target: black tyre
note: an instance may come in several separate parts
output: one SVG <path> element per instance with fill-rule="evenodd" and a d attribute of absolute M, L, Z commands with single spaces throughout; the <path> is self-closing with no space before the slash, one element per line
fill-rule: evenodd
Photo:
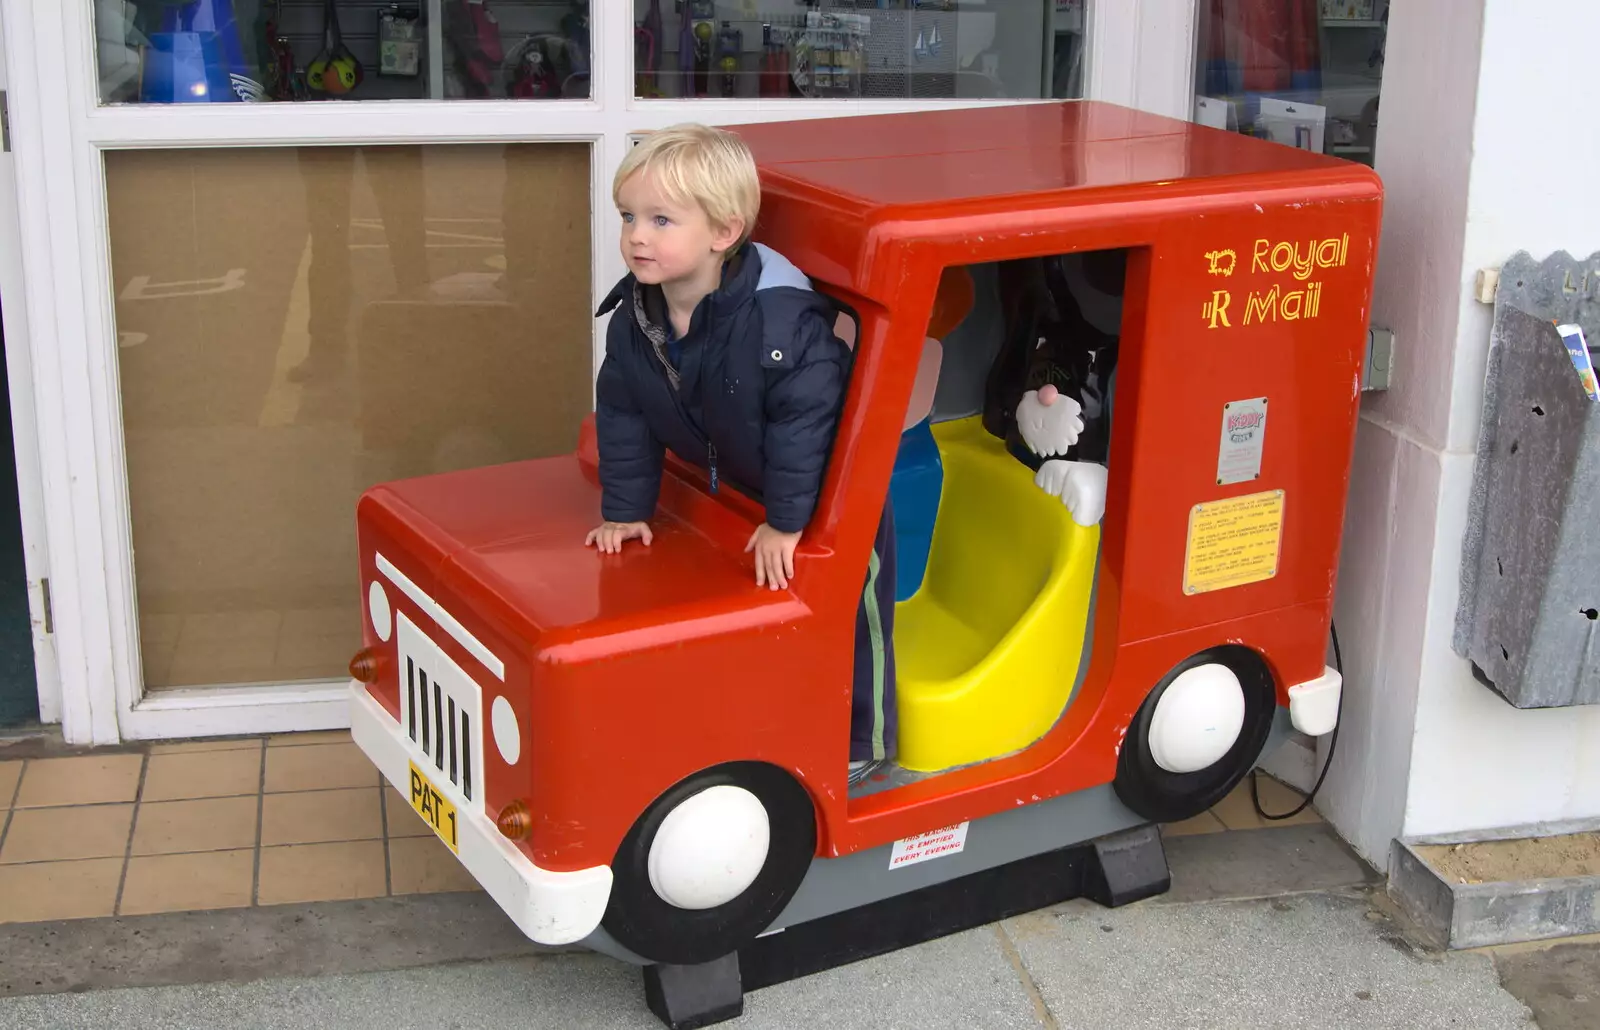
<path fill-rule="evenodd" d="M 1146 697 L 1127 733 L 1119 755 L 1114 787 L 1124 804 L 1136 813 L 1154 822 L 1177 822 L 1200 815 L 1225 797 L 1255 765 L 1272 729 L 1277 707 L 1275 684 L 1265 661 L 1255 652 L 1243 646 L 1227 645 L 1196 654 L 1174 668 Z M 1151 739 L 1151 728 L 1164 695 L 1184 673 L 1210 665 L 1223 666 L 1237 679 L 1243 701 L 1243 719 L 1236 739 L 1224 755 L 1202 769 L 1174 773 L 1157 762 Z"/>
<path fill-rule="evenodd" d="M 738 950 L 768 928 L 795 895 L 814 857 L 817 837 L 815 809 L 808 793 L 785 771 L 763 763 L 733 763 L 698 773 L 667 790 L 636 822 L 623 841 L 613 863 L 613 886 L 602 924 L 616 941 L 651 962 L 687 965 L 708 962 Z M 768 837 L 765 858 L 753 878 L 736 896 L 714 907 L 687 908 L 671 903 L 660 894 L 652 880 L 651 855 L 664 824 L 672 813 L 714 787 L 735 787 L 752 794 L 765 811 Z"/>

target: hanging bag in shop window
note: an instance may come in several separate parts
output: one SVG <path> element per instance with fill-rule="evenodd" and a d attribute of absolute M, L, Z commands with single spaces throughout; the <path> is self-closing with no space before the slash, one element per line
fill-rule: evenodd
<path fill-rule="evenodd" d="M 334 0 L 325 0 L 324 15 L 324 47 L 307 67 L 307 84 L 311 90 L 337 96 L 350 93 L 363 82 L 364 72 L 361 64 L 343 42 Z"/>

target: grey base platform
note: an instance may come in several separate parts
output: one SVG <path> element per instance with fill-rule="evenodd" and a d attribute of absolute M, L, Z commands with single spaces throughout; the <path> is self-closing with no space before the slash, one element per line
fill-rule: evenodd
<path fill-rule="evenodd" d="M 1158 827 L 1147 824 L 1094 840 L 938 883 L 815 920 L 758 939 L 739 952 L 699 966 L 645 966 L 643 973 L 647 1005 L 670 1030 L 693 1030 L 742 1015 L 744 993 L 793 980 L 1083 896 L 1111 908 L 1167 892 L 1171 881 Z"/>

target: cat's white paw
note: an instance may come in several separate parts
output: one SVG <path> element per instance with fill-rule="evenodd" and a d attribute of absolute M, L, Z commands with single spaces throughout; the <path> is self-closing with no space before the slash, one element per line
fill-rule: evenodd
<path fill-rule="evenodd" d="M 1060 498 L 1068 482 L 1069 474 L 1075 462 L 1059 459 L 1053 459 L 1043 463 L 1037 472 L 1035 478 L 1036 486 L 1052 496 Z"/>
<path fill-rule="evenodd" d="M 1064 473 L 1064 484 L 1059 495 L 1074 519 L 1079 525 L 1087 527 L 1097 525 L 1103 517 L 1105 508 L 1108 477 L 1107 467 L 1099 464 L 1084 462 L 1059 462 L 1070 466 Z"/>

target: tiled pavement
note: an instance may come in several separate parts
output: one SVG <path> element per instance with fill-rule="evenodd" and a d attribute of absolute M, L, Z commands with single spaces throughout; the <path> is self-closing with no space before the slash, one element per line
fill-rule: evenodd
<path fill-rule="evenodd" d="M 476 885 L 395 790 L 381 786 L 378 772 L 344 732 L 152 745 L 142 753 L 87 754 L 0 761 L 0 923 L 207 910 L 476 889 Z"/>
<path fill-rule="evenodd" d="M 74 754 L 0 762 L 0 924 L 210 910 L 473 890 L 478 887 L 398 792 L 381 784 L 377 771 L 343 731 L 226 740 L 155 744 L 136 752 Z M 1282 823 L 1265 823 L 1255 814 L 1246 783 L 1204 816 L 1163 828 L 1170 837 L 1322 822 L 1312 809 Z M 1300 799 L 1275 781 L 1261 778 L 1262 805 L 1270 812 L 1289 811 Z"/>

